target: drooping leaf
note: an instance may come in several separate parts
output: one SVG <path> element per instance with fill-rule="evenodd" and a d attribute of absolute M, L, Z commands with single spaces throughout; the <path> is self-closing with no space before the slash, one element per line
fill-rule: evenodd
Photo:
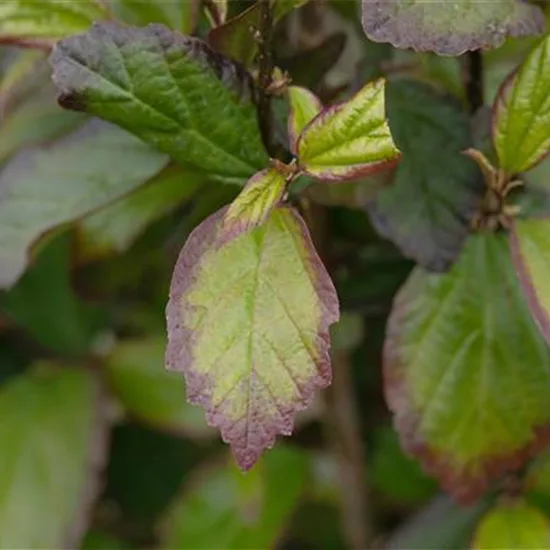
<path fill-rule="evenodd" d="M 418 267 L 397 296 L 388 324 L 384 355 L 385 391 L 403 446 L 421 459 L 426 469 L 438 477 L 445 488 L 464 501 L 474 498 L 482 492 L 488 480 L 516 467 L 537 445 L 550 419 L 550 351 L 535 326 L 515 277 L 506 239 L 503 235 L 484 233 L 469 237 L 458 261 L 447 275 L 429 274 Z"/>
<path fill-rule="evenodd" d="M 297 142 L 297 154 L 300 166 L 308 175 L 324 180 L 339 181 L 359 178 L 394 165 L 399 158 L 399 151 L 393 141 L 385 112 L 385 79 L 379 79 L 366 85 L 349 100 L 341 104 L 323 109 L 303 130 Z"/>
<path fill-rule="evenodd" d="M 364 30 L 370 39 L 377 42 L 389 42 L 397 48 L 412 48 L 417 51 L 432 51 L 438 54 L 456 56 L 466 52 L 483 48 L 496 48 L 502 44 L 506 36 L 516 37 L 542 33 L 544 28 L 544 17 L 540 8 L 528 4 L 522 0 L 489 0 L 485 1 L 459 0 L 451 2 L 426 2 L 422 0 L 362 0 Z"/>
<path fill-rule="evenodd" d="M 223 464 L 208 468 L 197 475 L 174 504 L 164 534 L 162 548 L 190 548 L 208 550 L 214 548 L 273 548 L 297 506 L 307 484 L 307 456 L 297 449 L 280 446 L 261 459 L 256 468 L 244 477 L 230 465 Z"/>
<path fill-rule="evenodd" d="M 5 548 L 74 548 L 85 531 L 92 503 L 98 489 L 98 478 L 106 456 L 106 443 L 107 427 L 96 382 L 90 372 L 83 369 L 61 369 L 40 363 L 34 371 L 11 380 L 0 389 L 0 444 L 5 451 L 0 461 L 0 547 Z"/>
<path fill-rule="evenodd" d="M 550 267 L 550 218 L 546 217 L 515 220 L 510 234 L 510 245 L 515 269 L 524 295 L 531 312 L 545 339 L 550 343 L 550 280 L 548 276 Z"/>
<path fill-rule="evenodd" d="M 207 39 L 209 44 L 216 50 L 247 66 L 253 62 L 258 51 L 258 43 L 253 31 L 259 29 L 262 7 L 260 2 L 255 2 L 248 8 L 210 31 Z M 291 10 L 304 4 L 309 0 L 272 0 L 273 18 L 275 23 Z"/>
<path fill-rule="evenodd" d="M 167 157 L 153 150 L 136 138 L 113 126 L 96 120 L 88 123 L 80 129 L 47 146 L 23 152 L 8 163 L 0 174 L 0 288 L 8 287 L 14 283 L 24 270 L 31 246 L 46 232 L 56 227 L 73 221 L 101 207 L 122 196 L 148 180 L 166 164 Z"/>
<path fill-rule="evenodd" d="M 76 2 L 68 2 L 64 0 L 10 0 L 0 3 L 0 42 L 44 43 L 53 45 L 55 41 L 68 35 L 86 30 L 95 21 L 99 21 L 107 18 L 107 11 L 100 1 L 92 0 L 80 0 Z"/>
<path fill-rule="evenodd" d="M 81 254 L 87 258 L 92 258 L 115 252 L 122 252 L 128 249 L 144 229 L 160 217 L 175 209 L 194 195 L 204 182 L 204 176 L 176 166 L 169 166 L 146 184 L 99 211 L 83 219 L 79 226 L 79 242 Z"/>
<path fill-rule="evenodd" d="M 472 550 L 501 550 L 505 548 L 512 550 L 537 550 L 550 547 L 550 522 L 540 510 L 521 501 L 510 501 L 496 506 L 483 517 L 477 527 L 472 546 Z"/>
<path fill-rule="evenodd" d="M 209 423 L 220 428 L 223 439 L 231 445 L 234 456 L 242 469 L 250 469 L 263 450 L 273 445 L 277 434 L 290 435 L 295 414 L 309 405 L 316 390 L 327 386 L 331 380 L 328 327 L 338 320 L 338 301 L 333 285 L 312 244 L 304 222 L 292 209 L 280 208 L 273 211 L 262 226 L 225 244 L 219 245 L 219 229 L 226 211 L 222 210 L 211 216 L 191 234 L 178 260 L 172 282 L 167 310 L 168 338 L 167 367 L 185 373 L 189 402 L 205 407 Z"/>
<path fill-rule="evenodd" d="M 150 23 L 159 23 L 164 25 L 183 34 L 193 34 L 196 28 L 199 15 L 200 5 L 199 0 L 115 0 L 113 7 L 120 19 L 134 26 L 144 26 Z"/>
<path fill-rule="evenodd" d="M 232 202 L 224 216 L 221 227 L 221 239 L 225 241 L 233 239 L 240 235 L 246 233 L 263 224 L 269 217 L 274 208 L 278 206 L 286 190 L 287 182 L 284 175 L 272 167 L 258 173 L 250 179 L 238 197 Z"/>
<path fill-rule="evenodd" d="M 60 102 L 62 106 L 91 113 L 124 128 L 186 165 L 224 180 L 232 180 L 241 183 L 267 164 L 267 156 L 261 140 L 253 98 L 255 93 L 250 75 L 239 66 L 213 51 L 200 40 L 183 36 L 160 25 L 150 25 L 145 28 L 133 28 L 110 22 L 93 26 L 89 32 L 63 40 L 55 48 L 51 58 L 54 71 L 53 78 L 61 93 Z"/>
<path fill-rule="evenodd" d="M 493 139 L 500 163 L 500 167 L 512 174 L 528 170 L 550 152 L 550 33 L 530 54 L 518 70 L 502 84 L 495 102 L 493 126 Z"/>
<path fill-rule="evenodd" d="M 151 337 L 147 339 L 126 341 L 119 343 L 105 361 L 105 373 L 110 389 L 130 414 L 159 429 L 165 429 L 171 432 L 184 434 L 194 437 L 207 437 L 212 435 L 213 430 L 207 426 L 201 410 L 186 403 L 184 399 L 185 387 L 183 379 L 175 373 L 168 372 L 164 367 L 165 339 Z"/>
<path fill-rule="evenodd" d="M 323 106 L 319 98 L 308 89 L 296 86 L 289 86 L 288 91 L 290 106 L 290 112 L 288 118 L 288 130 L 289 142 L 291 150 L 295 155 L 297 151 L 296 148 L 298 138 L 304 129 L 319 113 L 322 110 Z"/>
<path fill-rule="evenodd" d="M 454 100 L 443 96 L 430 86 L 416 82 L 401 80 L 388 84 L 387 103 L 390 128 L 402 155 L 393 183 L 379 193 L 368 206 L 371 219 L 378 232 L 395 243 L 405 255 L 430 270 L 441 271 L 446 270 L 457 256 L 467 234 L 469 221 L 474 212 L 483 193 L 482 179 L 474 163 L 461 152 L 469 146 L 471 141 L 468 117 Z"/>

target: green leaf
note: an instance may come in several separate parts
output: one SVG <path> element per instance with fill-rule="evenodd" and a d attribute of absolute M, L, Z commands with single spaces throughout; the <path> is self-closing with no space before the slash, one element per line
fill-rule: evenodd
<path fill-rule="evenodd" d="M 476 530 L 472 546 L 472 550 L 501 550 L 505 548 L 511 550 L 538 550 L 550 547 L 550 524 L 544 514 L 536 508 L 520 501 L 504 502 L 490 510 L 481 520 Z"/>
<path fill-rule="evenodd" d="M 344 103 L 328 107 L 320 112 L 302 131 L 297 144 L 297 154 L 300 166 L 308 175 L 324 180 L 339 181 L 350 179 L 357 179 L 395 164 L 399 158 L 399 151 L 393 141 L 385 112 L 385 79 L 379 79 L 366 85 L 350 99 Z"/>
<path fill-rule="evenodd" d="M 251 76 L 239 66 L 213 51 L 200 40 L 183 36 L 160 25 L 151 25 L 145 28 L 132 28 L 110 22 L 93 26 L 89 32 L 63 40 L 55 48 L 51 58 L 54 71 L 53 78 L 61 93 L 60 102 L 62 106 L 91 113 L 126 129 L 186 165 L 221 179 L 241 183 L 266 165 L 268 159 L 261 140 L 253 98 L 254 92 Z"/>
<path fill-rule="evenodd" d="M 550 266 L 549 260 L 550 244 L 550 218 L 515 219 L 510 235 L 510 244 L 514 265 L 524 296 L 538 327 L 546 340 L 550 343 L 550 281 L 548 277 Z"/>
<path fill-rule="evenodd" d="M 107 425 L 100 406 L 99 389 L 90 372 L 83 369 L 59 370 L 50 365 L 40 364 L 33 372 L 13 379 L 0 389 L 0 445 L 4 450 L 0 464 L 0 548 L 74 548 L 85 531 L 92 503 L 98 489 L 98 477 L 106 456 L 106 437 Z"/>
<path fill-rule="evenodd" d="M 307 456 L 299 450 L 281 446 L 262 458 L 255 469 L 244 477 L 231 466 L 223 464 L 205 469 L 196 476 L 173 506 L 166 526 L 162 548 L 188 548 L 209 550 L 213 548 L 270 548 L 274 547 L 305 489 L 307 481 Z"/>
<path fill-rule="evenodd" d="M 204 176 L 175 166 L 169 166 L 145 185 L 101 210 L 83 219 L 79 227 L 79 243 L 81 253 L 87 258 L 93 258 L 114 252 L 123 252 L 129 248 L 142 232 L 146 228 L 155 221 L 175 209 L 194 195 L 204 182 Z"/>
<path fill-rule="evenodd" d="M 185 386 L 183 379 L 174 373 L 167 372 L 164 366 L 165 339 L 152 337 L 147 339 L 122 342 L 116 346 L 105 362 L 105 373 L 110 389 L 130 414 L 158 429 L 165 429 L 173 433 L 180 433 L 194 437 L 208 437 L 212 435 L 213 430 L 207 426 L 201 410 L 184 402 Z"/>
<path fill-rule="evenodd" d="M 199 0 L 116 0 L 113 6 L 115 11 L 120 19 L 134 26 L 144 26 L 150 23 L 159 23 L 164 25 L 183 34 L 193 34 L 196 28 L 199 15 L 200 5 Z"/>
<path fill-rule="evenodd" d="M 227 18 L 228 13 L 229 9 L 228 0 L 206 0 L 204 3 L 204 8 L 211 24 L 211 26 L 216 27 L 224 24 Z"/>
<path fill-rule="evenodd" d="M 10 0 L 0 3 L 0 42 L 20 42 L 53 44 L 58 39 L 87 29 L 93 22 L 107 18 L 107 11 L 100 1 L 92 0 L 79 0 L 75 2 L 68 2 L 64 0 Z"/>
<path fill-rule="evenodd" d="M 69 235 L 65 234 L 57 237 L 40 251 L 35 262 L 15 287 L 5 294 L 0 294 L 0 310 L 24 328 L 42 345 L 59 353 L 71 355 L 83 355 L 90 347 L 97 328 L 89 310 L 77 297 L 71 286 L 69 270 L 70 266 L 70 250 L 71 240 Z"/>
<path fill-rule="evenodd" d="M 288 132 L 291 151 L 296 154 L 296 147 L 298 138 L 304 129 L 319 113 L 324 108 L 319 98 L 308 89 L 296 86 L 289 86 L 288 91 L 290 106 L 290 111 L 288 119 Z"/>
<path fill-rule="evenodd" d="M 500 47 L 506 36 L 516 37 L 542 33 L 544 29 L 544 16 L 540 8 L 528 4 L 522 0 L 504 0 L 488 1 L 456 0 L 452 2 L 433 2 L 428 5 L 422 0 L 362 0 L 363 12 L 363 27 L 368 38 L 377 42 L 388 42 L 398 48 L 412 48 L 417 51 L 432 51 L 438 54 L 456 56 L 472 50 Z"/>
<path fill-rule="evenodd" d="M 512 174 L 526 171 L 543 159 L 550 151 L 550 35 L 547 35 L 528 56 L 517 72 L 513 73 L 501 86 L 495 103 L 493 119 L 493 139 L 500 163 L 500 167 Z"/>
<path fill-rule="evenodd" d="M 223 440 L 229 443 L 240 467 L 246 471 L 254 464 L 263 450 L 273 445 L 277 434 L 289 435 L 293 427 L 295 414 L 309 405 L 316 390 L 327 386 L 331 380 L 328 327 L 339 318 L 337 297 L 332 283 L 314 248 L 304 222 L 294 210 L 287 208 L 274 209 L 264 225 L 225 244 L 220 244 L 219 229 L 226 211 L 222 209 L 202 223 L 190 236 L 181 253 L 174 272 L 167 311 L 168 336 L 167 365 L 170 369 L 184 372 L 187 382 L 187 394 L 190 402 L 205 407 L 209 424 L 220 427 Z"/>
<path fill-rule="evenodd" d="M 255 58 L 258 51 L 258 44 L 254 36 L 254 29 L 259 29 L 261 14 L 261 2 L 256 2 L 236 16 L 211 30 L 208 35 L 208 43 L 216 50 L 247 66 L 251 65 Z M 304 4 L 309 0 L 272 0 L 273 10 L 273 18 L 275 23 L 290 11 Z"/>
<path fill-rule="evenodd" d="M 24 270 L 31 247 L 45 232 L 75 220 L 107 204 L 139 186 L 158 172 L 168 162 L 166 157 L 152 150 L 136 138 L 117 128 L 96 120 L 90 122 L 80 129 L 43 148 L 23 152 L 8 163 L 0 174 L 0 288 L 9 287 L 17 280 Z"/>
<path fill-rule="evenodd" d="M 396 298 L 388 324 L 384 355 L 385 391 L 402 443 L 408 451 L 420 457 L 426 469 L 438 477 L 441 483 L 459 499 L 467 501 L 479 495 L 489 481 L 516 467 L 520 458 L 535 450 L 550 419 L 550 351 L 535 326 L 516 280 L 506 240 L 503 235 L 484 233 L 470 236 L 458 261 L 447 275 L 430 274 L 419 268 L 415 270 Z"/>
<path fill-rule="evenodd" d="M 447 269 L 457 256 L 468 231 L 469 220 L 475 211 L 483 192 L 482 178 L 474 163 L 461 152 L 471 144 L 469 120 L 457 102 L 438 93 L 433 87 L 417 82 L 402 80 L 388 84 L 387 103 L 390 128 L 402 155 L 393 183 L 382 190 L 367 207 L 374 226 L 381 235 L 393 241 L 405 255 L 430 270 L 441 271 Z"/>
<path fill-rule="evenodd" d="M 286 189 L 287 183 L 285 176 L 272 167 L 258 173 L 250 179 L 238 197 L 232 202 L 224 216 L 221 226 L 221 238 L 225 242 L 250 231 L 264 223 L 269 217 L 274 208 L 278 206 L 282 199 Z"/>

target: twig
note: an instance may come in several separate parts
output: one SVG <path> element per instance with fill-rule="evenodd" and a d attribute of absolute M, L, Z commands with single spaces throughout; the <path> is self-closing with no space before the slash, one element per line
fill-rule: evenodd
<path fill-rule="evenodd" d="M 483 68 L 483 61 L 481 52 L 479 50 L 468 53 L 465 59 L 465 80 L 466 96 L 471 114 L 477 112 L 479 108 L 484 105 Z"/>
<path fill-rule="evenodd" d="M 258 117 L 261 134 L 265 146 L 272 159 L 277 156 L 272 137 L 273 133 L 272 126 L 271 93 L 270 89 L 272 82 L 272 76 L 274 67 L 273 50 L 273 12 L 271 4 L 271 0 L 260 0 L 261 4 L 260 23 L 256 36 L 258 44 L 258 62 L 259 68 L 258 83 L 259 87 L 258 104 Z"/>

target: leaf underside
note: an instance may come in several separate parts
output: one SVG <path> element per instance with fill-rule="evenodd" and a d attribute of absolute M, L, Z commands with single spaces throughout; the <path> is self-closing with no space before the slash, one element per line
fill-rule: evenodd
<path fill-rule="evenodd" d="M 443 275 L 429 274 L 418 267 L 397 296 L 389 321 L 384 352 L 385 391 L 402 443 L 407 450 L 420 458 L 425 468 L 437 477 L 446 489 L 466 503 L 482 493 L 489 480 L 521 465 L 528 455 L 548 439 L 550 388 L 550 352 L 532 320 L 516 280 L 505 237 L 491 233 L 470 236 L 460 258 L 449 273 Z"/>
<path fill-rule="evenodd" d="M 292 209 L 280 208 L 273 211 L 264 225 L 225 244 L 220 244 L 220 225 L 227 209 L 220 210 L 205 221 L 192 233 L 182 251 L 174 272 L 167 311 L 168 338 L 167 368 L 184 372 L 187 383 L 187 395 L 191 403 L 204 406 L 209 423 L 220 428 L 223 440 L 230 444 L 240 468 L 247 470 L 254 464 L 263 450 L 273 445 L 277 434 L 290 435 L 296 412 L 308 406 L 316 390 L 327 386 L 331 379 L 328 327 L 338 319 L 338 302 L 333 285 L 314 249 L 304 223 Z"/>
<path fill-rule="evenodd" d="M 411 48 L 417 51 L 431 51 L 441 55 L 457 56 L 466 52 L 483 48 L 495 48 L 501 45 L 507 36 L 518 37 L 543 33 L 545 23 L 544 16 L 540 8 L 528 4 L 522 0 L 460 0 L 436 2 L 423 0 L 362 0 L 363 16 L 363 27 L 368 38 L 377 42 L 388 42 L 398 48 Z"/>
<path fill-rule="evenodd" d="M 87 33 L 70 37 L 57 44 L 50 58 L 54 81 L 60 91 L 60 104 L 66 108 L 85 111 L 118 125 L 188 166 L 222 179 L 242 183 L 268 162 L 261 139 L 254 102 L 255 91 L 251 77 L 243 68 L 212 50 L 199 39 L 187 37 L 156 24 L 143 28 L 129 27 L 113 22 L 94 25 Z"/>

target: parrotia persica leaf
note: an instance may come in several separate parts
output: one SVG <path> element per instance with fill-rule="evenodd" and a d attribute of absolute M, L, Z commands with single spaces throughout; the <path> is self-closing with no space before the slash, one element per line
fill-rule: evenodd
<path fill-rule="evenodd" d="M 254 464 L 263 450 L 273 445 L 277 434 L 289 435 L 292 431 L 295 414 L 309 405 L 316 390 L 327 386 L 331 380 L 328 327 L 339 318 L 338 300 L 332 283 L 313 246 L 304 222 L 293 209 L 276 208 L 262 226 L 225 244 L 220 244 L 220 227 L 227 209 L 220 210 L 195 229 L 182 250 L 173 275 L 167 312 L 168 339 L 167 368 L 185 373 L 189 402 L 205 407 L 208 423 L 220 428 L 223 440 L 230 444 L 239 466 L 246 471 Z"/>
<path fill-rule="evenodd" d="M 20 42 L 52 44 L 58 39 L 73 33 L 84 31 L 95 21 L 99 21 L 107 18 L 107 11 L 100 1 L 92 0 L 79 0 L 71 3 L 64 0 L 8 0 L 0 3 L 0 42 Z"/>
<path fill-rule="evenodd" d="M 389 321 L 384 352 L 385 390 L 403 446 L 420 458 L 426 469 L 439 478 L 444 487 L 465 503 L 481 494 L 488 480 L 514 468 L 538 446 L 550 419 L 550 350 L 537 330 L 517 283 L 505 236 L 486 233 L 469 236 L 459 259 L 450 272 L 444 275 L 430 274 L 417 267 L 397 296 Z"/>
<path fill-rule="evenodd" d="M 393 141 L 385 113 L 385 79 L 379 79 L 366 85 L 348 101 L 322 110 L 302 131 L 297 144 L 297 154 L 300 166 L 308 175 L 324 180 L 341 181 L 360 178 L 395 164 L 399 158 L 399 151 Z"/>
<path fill-rule="evenodd" d="M 550 150 L 550 35 L 547 35 L 530 54 L 518 70 L 505 80 L 500 89 L 494 106 L 493 139 L 500 163 L 500 167 L 512 174 L 528 170 L 542 159 Z"/>
<path fill-rule="evenodd" d="M 211 436 L 214 430 L 207 425 L 199 409 L 188 404 L 182 398 L 185 391 L 185 385 L 183 379 L 175 373 L 169 372 L 163 368 L 165 344 L 164 338 L 152 338 L 122 342 L 117 346 L 105 361 L 104 371 L 109 387 L 129 413 L 156 428 L 200 438 Z"/>
<path fill-rule="evenodd" d="M 56 46 L 51 57 L 54 81 L 61 92 L 60 103 L 64 107 L 88 112 L 122 127 L 186 165 L 224 180 L 235 180 L 240 184 L 266 165 L 268 159 L 261 140 L 253 98 L 255 93 L 250 75 L 241 67 L 213 51 L 200 40 L 183 36 L 161 25 L 150 25 L 144 28 L 133 28 L 110 22 L 96 25 L 86 33 L 65 39 Z"/>
<path fill-rule="evenodd" d="M 432 51 L 438 54 L 456 56 L 468 51 L 484 48 L 495 48 L 501 45 L 507 36 L 516 37 L 541 33 L 544 29 L 544 15 L 538 7 L 530 5 L 522 0 L 487 0 L 483 1 L 461 0 L 438 2 L 427 2 L 423 0 L 362 0 L 363 14 L 363 27 L 368 37 L 375 42 L 388 42 L 399 48 L 412 48 L 418 51 Z"/>
<path fill-rule="evenodd" d="M 0 444 L 5 451 L 0 460 L 0 547 L 5 548 L 76 548 L 81 537 L 86 529 L 92 503 L 99 487 L 99 475 L 106 456 L 107 423 L 102 409 L 98 386 L 90 373 L 84 369 L 61 369 L 40 363 L 35 370 L 12 380 L 0 390 Z"/>
<path fill-rule="evenodd" d="M 405 255 L 431 271 L 445 271 L 456 258 L 468 233 L 469 221 L 479 204 L 484 190 L 482 178 L 473 161 L 461 153 L 472 144 L 469 118 L 457 101 L 440 93 L 433 87 L 423 83 L 402 79 L 387 84 L 387 106 L 390 128 L 402 155 L 392 183 L 382 188 L 366 206 L 374 226 L 381 235 L 393 241 Z"/>
<path fill-rule="evenodd" d="M 229 207 L 224 216 L 221 226 L 221 241 L 226 242 L 263 224 L 281 200 L 285 192 L 287 183 L 285 177 L 274 168 L 269 168 L 258 173 L 250 179 L 242 191 Z"/>
<path fill-rule="evenodd" d="M 512 550 L 538 550 L 550 547 L 550 524 L 544 514 L 536 508 L 521 501 L 502 502 L 489 511 L 480 521 L 477 527 L 472 546 L 472 550 L 501 550 L 505 548 Z"/>
<path fill-rule="evenodd" d="M 98 120 L 92 120 L 78 130 L 47 146 L 22 152 L 10 161 L 0 173 L 0 288 L 10 287 L 23 272 L 32 245 L 47 231 L 73 221 L 121 197 L 144 183 L 161 170 L 169 160 L 166 156 L 152 149 L 137 138 L 118 128 Z"/>
<path fill-rule="evenodd" d="M 303 130 L 319 113 L 323 107 L 322 103 L 316 95 L 306 88 L 295 86 L 290 86 L 288 90 L 290 105 L 290 109 L 288 121 L 288 132 L 291 151 L 296 154 L 296 146 L 298 138 Z"/>
<path fill-rule="evenodd" d="M 520 285 L 533 316 L 545 339 L 550 343 L 550 281 L 549 277 L 550 261 L 550 218 L 544 218 L 516 219 L 509 235 L 514 266 L 519 279 Z"/>

